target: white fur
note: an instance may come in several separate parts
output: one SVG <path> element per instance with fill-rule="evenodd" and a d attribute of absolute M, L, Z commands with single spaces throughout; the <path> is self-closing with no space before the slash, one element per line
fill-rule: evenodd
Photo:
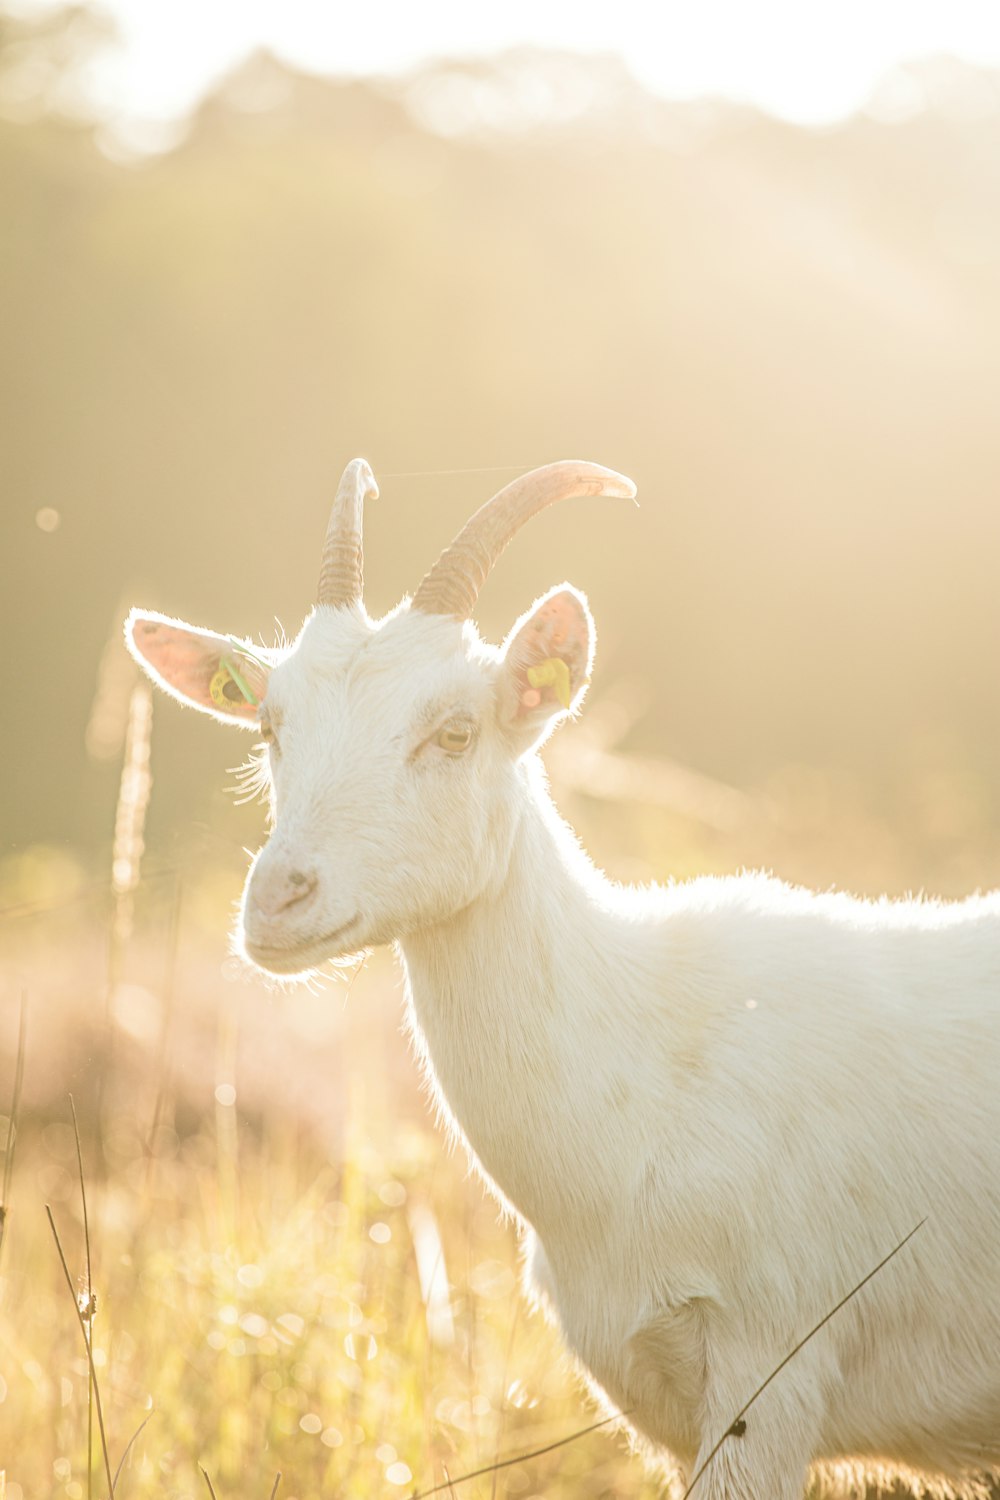
<path fill-rule="evenodd" d="M 248 879 L 243 916 L 245 951 L 272 971 L 299 972 L 343 951 L 396 939 L 406 971 L 413 1037 L 443 1114 L 525 1234 L 528 1284 L 550 1311 L 595 1388 L 669 1472 L 689 1478 L 759 1384 L 807 1331 L 925 1215 L 918 1235 L 794 1359 L 749 1410 L 745 1435 L 728 1438 L 695 1491 L 706 1500 L 798 1500 L 812 1465 L 841 1485 L 889 1470 L 936 1493 L 985 1494 L 978 1478 L 1000 1461 L 1000 895 L 957 904 L 868 902 L 798 890 L 757 874 L 640 891 L 616 886 L 595 870 L 553 808 L 532 743 L 561 715 L 520 728 L 509 720 L 514 650 L 485 647 L 472 628 L 402 607 L 377 625 L 358 607 L 318 610 L 270 679 L 265 704 L 282 746 L 272 757 L 275 826 Z M 475 720 L 479 737 L 466 755 L 448 756 L 426 737 L 429 725 L 449 716 Z M 292 871 L 310 878 L 309 897 L 281 907 Z"/>

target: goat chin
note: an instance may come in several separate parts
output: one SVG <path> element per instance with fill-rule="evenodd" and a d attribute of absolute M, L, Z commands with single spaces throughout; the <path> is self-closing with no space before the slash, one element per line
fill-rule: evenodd
<path fill-rule="evenodd" d="M 282 977 L 304 976 L 314 971 L 327 961 L 343 959 L 358 951 L 364 944 L 352 946 L 346 940 L 352 932 L 360 928 L 362 920 L 359 913 L 327 933 L 285 945 L 263 943 L 250 937 L 244 928 L 240 936 L 240 945 L 246 957 L 257 967 L 267 973 Z"/>

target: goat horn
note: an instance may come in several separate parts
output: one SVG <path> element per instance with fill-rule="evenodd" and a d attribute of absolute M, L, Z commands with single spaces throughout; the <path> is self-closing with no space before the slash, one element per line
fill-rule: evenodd
<path fill-rule="evenodd" d="M 539 511 L 555 501 L 589 495 L 635 498 L 636 487 L 630 479 L 601 465 L 577 460 L 566 460 L 535 469 L 513 481 L 477 510 L 422 580 L 412 600 L 412 608 L 425 613 L 451 615 L 461 619 L 470 618 L 481 588 L 498 558 L 520 527 Z"/>
<path fill-rule="evenodd" d="M 365 498 L 377 498 L 379 491 L 370 466 L 364 459 L 356 458 L 349 463 L 343 472 L 332 508 L 324 542 L 317 597 L 317 603 L 334 607 L 361 600 L 363 587 L 362 517 Z"/>

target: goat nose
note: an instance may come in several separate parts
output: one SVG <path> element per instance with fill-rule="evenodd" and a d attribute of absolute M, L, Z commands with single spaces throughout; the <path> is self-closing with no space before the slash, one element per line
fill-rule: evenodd
<path fill-rule="evenodd" d="M 267 872 L 260 870 L 254 884 L 253 898 L 259 909 L 269 917 L 276 917 L 283 914 L 293 907 L 309 900 L 318 887 L 318 878 L 315 872 L 310 870 L 293 869 Z"/>
<path fill-rule="evenodd" d="M 317 884 L 316 875 L 299 870 L 294 870 L 287 875 L 287 881 L 290 891 L 283 905 L 282 909 L 307 899 L 315 891 Z"/>

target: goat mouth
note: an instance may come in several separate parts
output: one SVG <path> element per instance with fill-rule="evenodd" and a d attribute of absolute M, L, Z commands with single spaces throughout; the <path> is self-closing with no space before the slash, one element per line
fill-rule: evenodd
<path fill-rule="evenodd" d="M 316 967 L 329 958 L 340 957 L 353 949 L 343 941 L 353 929 L 360 926 L 362 919 L 359 911 L 346 922 L 327 932 L 306 938 L 288 945 L 276 945 L 254 942 L 244 932 L 244 944 L 247 955 L 257 966 L 271 973 L 284 975 L 299 974 Z"/>

